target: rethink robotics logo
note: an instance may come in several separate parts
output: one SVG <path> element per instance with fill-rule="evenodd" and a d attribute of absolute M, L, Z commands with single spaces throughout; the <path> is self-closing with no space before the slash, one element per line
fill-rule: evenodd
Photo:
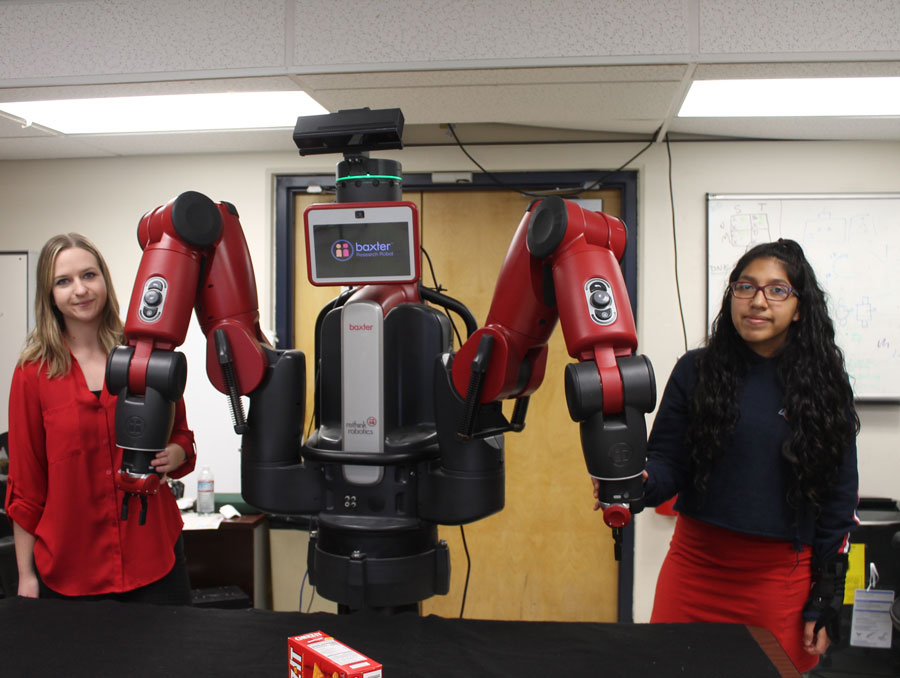
<path fill-rule="evenodd" d="M 355 256 L 364 257 L 393 256 L 393 243 L 378 242 L 368 243 L 353 242 L 346 240 L 338 240 L 333 243 L 331 247 L 331 253 L 333 258 L 339 262 L 347 262 Z"/>
<path fill-rule="evenodd" d="M 355 421 L 346 422 L 345 427 L 347 434 L 358 435 L 374 435 L 374 428 L 376 427 L 377 421 L 375 417 L 370 416 L 364 421 Z"/>

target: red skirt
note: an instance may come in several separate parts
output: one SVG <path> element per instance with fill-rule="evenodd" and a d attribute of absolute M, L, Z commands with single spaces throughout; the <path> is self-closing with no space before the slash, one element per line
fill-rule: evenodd
<path fill-rule="evenodd" d="M 808 597 L 811 585 L 810 548 L 798 553 L 790 542 L 742 534 L 679 515 L 671 544 L 658 578 L 651 623 L 735 623 L 763 627 L 773 633 L 799 672 L 806 672 L 818 664 L 818 656 L 809 654 L 804 650 L 802 609 Z"/>

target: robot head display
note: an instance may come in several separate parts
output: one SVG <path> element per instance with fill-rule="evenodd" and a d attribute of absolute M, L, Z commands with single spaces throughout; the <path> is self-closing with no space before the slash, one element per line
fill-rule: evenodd
<path fill-rule="evenodd" d="M 420 259 L 417 210 L 413 203 L 395 201 L 384 203 L 336 203 L 310 205 L 304 213 L 308 276 L 311 284 L 319 286 L 350 286 L 380 284 L 400 284 L 415 283 L 420 277 L 419 265 Z"/>

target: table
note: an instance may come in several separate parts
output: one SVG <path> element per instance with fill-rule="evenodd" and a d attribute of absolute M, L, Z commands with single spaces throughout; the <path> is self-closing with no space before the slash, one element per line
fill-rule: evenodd
<path fill-rule="evenodd" d="M 0 600 L 0 671 L 9 676 L 65 676 L 72 678 L 107 676 L 186 678 L 237 676 L 244 678 L 283 678 L 287 673 L 287 637 L 320 629 L 383 664 L 385 678 L 594 678 L 800 678 L 794 668 L 777 668 L 745 626 L 720 624 L 632 624 L 482 621 L 422 617 L 409 613 L 387 616 L 365 611 L 351 615 L 308 614 L 250 609 L 234 610 L 128 604 L 109 601 L 93 602 L 13 598 Z M 777 644 L 767 650 L 785 662 L 786 657 Z M 759 637 L 772 640 L 763 630 Z"/>

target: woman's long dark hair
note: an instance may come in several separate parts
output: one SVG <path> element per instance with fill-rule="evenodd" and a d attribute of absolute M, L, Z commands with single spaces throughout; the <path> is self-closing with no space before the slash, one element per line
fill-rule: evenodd
<path fill-rule="evenodd" d="M 789 282 L 799 295 L 798 320 L 791 323 L 785 343 L 777 358 L 777 374 L 784 396 L 783 406 L 791 431 L 781 451 L 795 472 L 789 501 L 796 507 L 805 504 L 818 509 L 835 480 L 846 450 L 859 430 L 859 423 L 841 349 L 835 344 L 833 323 L 828 315 L 825 296 L 800 245 L 792 240 L 780 239 L 753 247 L 740 258 L 729 276 L 729 282 L 734 282 L 751 262 L 761 258 L 775 258 L 785 266 Z M 705 350 L 698 359 L 696 387 L 693 396 L 687 442 L 695 467 L 695 482 L 699 490 L 705 491 L 713 467 L 731 436 L 739 415 L 737 408 L 738 392 L 746 371 L 748 348 L 734 326 L 731 317 L 731 293 L 727 287 Z"/>

